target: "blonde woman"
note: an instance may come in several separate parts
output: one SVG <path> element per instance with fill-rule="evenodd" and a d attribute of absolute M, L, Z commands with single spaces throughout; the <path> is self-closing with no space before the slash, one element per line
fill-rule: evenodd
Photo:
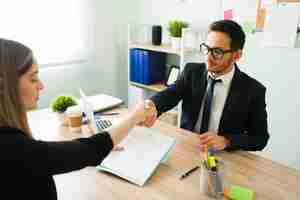
<path fill-rule="evenodd" d="M 87 166 L 94 166 L 99 164 L 108 154 L 112 150 L 113 146 L 118 144 L 128 133 L 133 126 L 145 120 L 147 112 L 143 104 L 138 105 L 135 110 L 130 113 L 127 118 L 123 119 L 119 126 L 101 134 L 97 134 L 89 138 L 80 139 L 63 142 L 46 142 L 34 140 L 27 122 L 26 111 L 36 107 L 39 96 L 41 91 L 44 87 L 38 76 L 38 66 L 35 61 L 32 51 L 27 47 L 15 41 L 0 39 L 0 171 L 1 193 L 2 197 L 6 196 L 10 199 L 35 199 L 52 200 L 57 199 L 55 184 L 52 176 L 58 174 L 65 173 L 83 168 Z"/>

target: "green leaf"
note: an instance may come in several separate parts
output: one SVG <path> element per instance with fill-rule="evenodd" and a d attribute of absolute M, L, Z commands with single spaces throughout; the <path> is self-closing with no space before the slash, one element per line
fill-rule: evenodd
<path fill-rule="evenodd" d="M 184 21 L 176 20 L 174 20 L 169 22 L 168 30 L 169 30 L 171 36 L 174 37 L 181 37 L 182 35 L 182 28 L 187 28 L 189 27 L 189 23 Z"/>
<path fill-rule="evenodd" d="M 64 112 L 66 111 L 68 107 L 72 106 L 77 105 L 77 103 L 74 97 L 70 96 L 59 96 L 57 97 L 52 101 L 51 106 L 53 112 Z"/>

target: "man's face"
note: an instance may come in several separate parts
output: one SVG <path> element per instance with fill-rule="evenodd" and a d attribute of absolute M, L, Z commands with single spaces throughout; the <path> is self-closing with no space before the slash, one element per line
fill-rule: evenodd
<path fill-rule="evenodd" d="M 208 71 L 217 74 L 224 74 L 228 72 L 232 69 L 233 63 L 237 61 L 241 56 L 242 54 L 241 50 L 231 52 L 227 52 L 225 51 L 231 50 L 230 45 L 231 41 L 229 37 L 226 33 L 220 32 L 210 31 L 207 37 L 206 45 L 210 48 L 217 48 L 226 52 L 219 58 L 217 58 L 213 56 L 211 51 L 205 56 L 205 60 L 207 65 Z"/>

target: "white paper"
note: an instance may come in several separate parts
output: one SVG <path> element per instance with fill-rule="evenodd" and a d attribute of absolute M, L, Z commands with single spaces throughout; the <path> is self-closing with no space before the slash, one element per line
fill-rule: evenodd
<path fill-rule="evenodd" d="M 170 85 L 172 84 L 177 80 L 180 70 L 176 68 L 172 68 L 170 74 L 168 78 L 167 84 Z"/>
<path fill-rule="evenodd" d="M 296 38 L 297 34 L 297 26 L 299 21 L 300 11 L 300 7 L 296 5 L 282 5 L 278 6 L 272 6 L 267 8 L 267 13 L 264 30 L 263 44 L 264 46 L 281 47 L 295 47 Z"/>
<path fill-rule="evenodd" d="M 124 147 L 124 151 L 113 151 L 106 157 L 98 168 L 101 170 L 108 171 L 125 179 L 131 182 L 141 186 L 145 184 L 145 183 L 152 174 L 157 167 L 164 158 L 168 154 L 175 142 L 175 139 L 148 128 L 142 127 L 136 127 L 130 131 L 130 133 L 118 146 Z"/>

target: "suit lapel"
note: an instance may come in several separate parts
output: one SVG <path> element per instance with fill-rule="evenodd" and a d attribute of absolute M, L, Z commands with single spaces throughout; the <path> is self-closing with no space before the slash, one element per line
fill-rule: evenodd
<path fill-rule="evenodd" d="M 191 117 L 189 127 L 191 131 L 194 127 L 198 119 L 199 114 L 202 101 L 206 91 L 207 83 L 207 71 L 205 66 L 205 71 L 204 69 L 202 73 L 201 71 L 200 80 L 194 89 L 195 89 L 194 95 L 193 97 L 193 101 L 191 109 L 192 113 L 190 117 Z"/>
<path fill-rule="evenodd" d="M 224 125 L 225 125 L 227 120 L 231 118 L 229 117 L 233 117 L 234 116 L 230 116 L 230 111 L 237 105 L 238 101 L 239 101 L 243 100 L 241 98 L 242 94 L 241 93 L 243 90 L 242 78 L 242 74 L 240 70 L 238 68 L 236 64 L 235 67 L 235 71 L 231 84 L 229 91 L 224 107 L 220 121 L 218 131 L 219 132 L 225 129 Z"/>

